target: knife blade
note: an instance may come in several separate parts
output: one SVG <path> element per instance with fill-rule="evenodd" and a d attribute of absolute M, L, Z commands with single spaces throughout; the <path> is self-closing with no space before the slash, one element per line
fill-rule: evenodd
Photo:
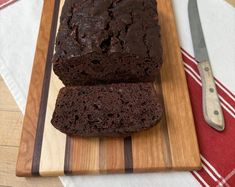
<path fill-rule="evenodd" d="M 210 126 L 219 131 L 223 131 L 225 127 L 224 123 L 224 119 L 217 92 L 215 84 L 212 70 L 206 45 L 202 28 L 198 9 L 197 0 L 189 0 L 188 7 L 188 11 L 190 27 L 192 38 L 195 57 L 198 63 L 198 67 L 202 81 L 203 108 L 203 112 L 205 120 Z"/>

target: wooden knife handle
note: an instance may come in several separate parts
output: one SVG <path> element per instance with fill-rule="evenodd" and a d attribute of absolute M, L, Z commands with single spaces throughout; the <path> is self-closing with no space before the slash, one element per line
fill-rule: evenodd
<path fill-rule="evenodd" d="M 202 80 L 203 98 L 203 109 L 204 117 L 207 123 L 212 127 L 219 131 L 223 131 L 225 127 L 224 123 L 224 119 L 218 96 L 218 95 L 215 84 L 212 70 L 209 61 L 199 62 L 198 67 Z"/>

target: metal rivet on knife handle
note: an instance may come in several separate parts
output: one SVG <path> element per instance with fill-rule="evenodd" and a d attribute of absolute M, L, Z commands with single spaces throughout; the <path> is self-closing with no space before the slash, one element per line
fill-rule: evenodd
<path fill-rule="evenodd" d="M 205 67 L 205 71 L 209 71 L 209 68 L 207 67 Z"/>
<path fill-rule="evenodd" d="M 213 93 L 214 91 L 214 89 L 212 88 L 210 88 L 210 92 Z"/>
<path fill-rule="evenodd" d="M 219 113 L 216 109 L 214 112 L 215 115 L 218 115 Z"/>

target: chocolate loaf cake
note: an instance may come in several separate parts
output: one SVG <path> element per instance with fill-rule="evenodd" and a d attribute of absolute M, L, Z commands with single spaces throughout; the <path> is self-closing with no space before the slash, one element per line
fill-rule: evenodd
<path fill-rule="evenodd" d="M 158 25 L 158 16 L 156 10 L 156 0 L 70 0 L 66 0 L 62 12 L 56 44 L 56 52 L 53 58 L 53 68 L 55 72 L 66 86 L 83 85 L 89 85 L 124 82 L 142 82 L 153 81 L 160 68 L 162 61 L 162 50 L 160 38 L 160 29 Z"/>
<path fill-rule="evenodd" d="M 54 113 L 51 122 L 55 128 L 69 135 L 75 135 L 88 137 L 95 136 L 101 137 L 105 136 L 109 136 L 113 137 L 118 136 L 128 136 L 132 133 L 147 129 L 157 124 L 161 117 L 163 112 L 162 106 L 156 95 L 153 85 L 150 83 L 141 83 L 137 84 L 133 83 L 123 83 L 119 84 L 114 84 L 94 86 L 86 86 L 66 87 L 61 89 L 58 96 Z"/>

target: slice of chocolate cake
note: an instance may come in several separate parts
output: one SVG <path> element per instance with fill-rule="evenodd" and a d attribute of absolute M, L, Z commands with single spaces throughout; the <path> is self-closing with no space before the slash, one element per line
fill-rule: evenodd
<path fill-rule="evenodd" d="M 137 83 L 139 84 L 131 83 L 126 84 L 122 83 L 120 84 L 114 84 L 95 86 L 86 86 L 66 87 L 61 89 L 58 96 L 54 113 L 51 122 L 55 128 L 66 134 L 71 135 L 90 137 L 95 136 L 101 137 L 105 136 L 109 136 L 113 137 L 118 136 L 128 136 L 132 133 L 147 129 L 156 125 L 161 118 L 163 111 L 161 103 L 159 100 L 151 83 Z"/>
<path fill-rule="evenodd" d="M 70 0 L 66 0 L 62 12 L 56 44 L 56 52 L 53 58 L 53 67 L 54 71 L 66 86 L 77 85 L 89 85 L 124 82 L 146 82 L 154 80 L 159 70 L 162 63 L 162 50 L 160 38 L 160 29 L 158 25 L 158 16 L 156 10 L 156 0 Z"/>

